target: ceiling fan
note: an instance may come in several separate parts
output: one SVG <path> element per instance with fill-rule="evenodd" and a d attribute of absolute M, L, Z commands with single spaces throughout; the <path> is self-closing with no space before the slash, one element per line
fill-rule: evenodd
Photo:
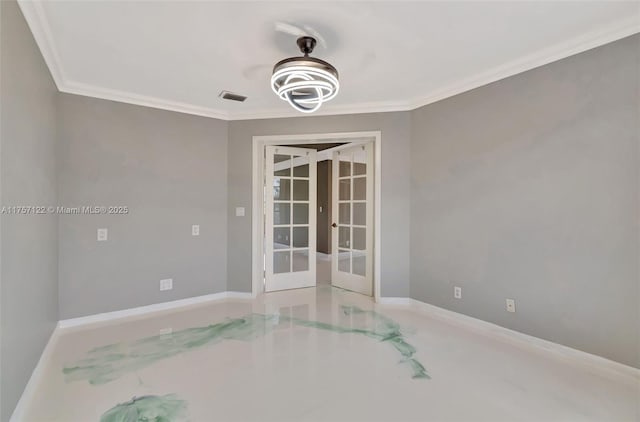
<path fill-rule="evenodd" d="M 334 66 L 325 61 L 310 56 L 317 44 L 326 49 L 327 45 L 325 38 L 313 28 L 307 25 L 296 25 L 285 22 L 275 22 L 274 27 L 275 31 L 297 37 L 297 45 L 304 56 L 292 57 L 280 61 L 272 68 L 271 83 L 272 90 L 283 100 L 288 101 L 293 108 L 304 113 L 311 113 L 319 109 L 323 103 L 329 101 L 337 95 L 339 88 L 338 73 Z M 265 73 L 272 66 L 264 64 L 250 67 L 243 72 L 244 76 L 250 79 Z"/>
<path fill-rule="evenodd" d="M 333 99 L 339 91 L 338 73 L 335 67 L 323 60 L 309 56 L 315 47 L 318 40 L 310 36 L 302 36 L 297 39 L 297 45 L 304 56 L 298 57 L 291 57 L 280 61 L 274 66 L 271 81 L 272 90 L 283 100 L 288 101 L 293 108 L 304 113 L 312 113 L 319 109 L 323 103 Z"/>

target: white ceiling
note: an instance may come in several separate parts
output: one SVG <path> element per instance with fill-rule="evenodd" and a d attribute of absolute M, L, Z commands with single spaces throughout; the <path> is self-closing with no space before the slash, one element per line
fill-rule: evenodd
<path fill-rule="evenodd" d="M 326 45 L 318 45 L 312 55 L 330 61 L 340 72 L 341 89 L 337 98 L 323 106 L 318 114 L 338 114 L 379 111 L 409 110 L 620 38 L 640 31 L 640 2 L 591 1 L 459 2 L 332 2 L 310 1 L 286 2 L 262 1 L 257 2 L 117 1 L 48 1 L 36 2 L 21 0 L 20 4 L 60 91 L 232 120 L 300 115 L 271 91 L 269 82 L 272 66 L 282 58 L 299 55 L 294 36 L 274 30 L 278 22 L 310 27 L 321 35 Z M 249 96 L 245 103 L 228 102 L 217 97 L 223 89 Z"/>

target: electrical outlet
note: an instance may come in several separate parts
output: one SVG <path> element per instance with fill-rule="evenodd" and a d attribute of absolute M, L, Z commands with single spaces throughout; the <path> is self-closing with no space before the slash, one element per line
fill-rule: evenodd
<path fill-rule="evenodd" d="M 462 292 L 461 287 L 454 286 L 454 298 L 459 299 L 461 299 L 462 295 Z"/>
<path fill-rule="evenodd" d="M 199 236 L 200 232 L 200 226 L 198 225 L 192 225 L 192 236 Z"/>
<path fill-rule="evenodd" d="M 160 291 L 172 290 L 173 286 L 173 280 L 171 279 L 162 279 L 164 280 L 160 280 Z"/>
<path fill-rule="evenodd" d="M 516 311 L 515 304 L 515 300 L 513 299 L 506 299 L 506 308 L 508 312 L 512 312 L 515 313 Z"/>
<path fill-rule="evenodd" d="M 97 241 L 107 241 L 108 237 L 108 229 L 104 228 L 100 228 L 98 229 L 97 230 Z"/>
<path fill-rule="evenodd" d="M 235 215 L 239 217 L 244 217 L 245 215 L 245 208 L 243 207 L 236 207 L 235 210 Z"/>

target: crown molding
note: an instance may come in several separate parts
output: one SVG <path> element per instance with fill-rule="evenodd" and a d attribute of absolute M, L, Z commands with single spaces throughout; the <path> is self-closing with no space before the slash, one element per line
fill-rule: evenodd
<path fill-rule="evenodd" d="M 65 82 L 58 88 L 61 92 L 97 98 L 136 105 L 160 109 L 194 115 L 226 120 L 231 120 L 229 113 L 223 110 L 217 110 L 212 108 L 204 107 L 182 102 L 175 101 L 123 91 L 104 88 L 92 85 L 73 82 Z"/>
<path fill-rule="evenodd" d="M 229 120 L 251 120 L 281 118 L 324 116 L 387 112 L 408 111 L 412 110 L 408 102 L 398 102 L 388 101 L 386 102 L 372 102 L 342 105 L 338 105 L 328 104 L 312 114 L 304 114 L 297 112 L 285 103 L 283 102 L 283 108 L 267 110 L 255 112 L 235 112 L 231 114 Z"/>
<path fill-rule="evenodd" d="M 465 79 L 456 81 L 425 95 L 402 101 L 367 102 L 345 105 L 327 105 L 312 116 L 321 116 L 387 112 L 410 111 L 421 107 L 497 81 L 612 42 L 640 32 L 640 16 L 632 16 L 590 32 L 581 36 L 549 47 Z M 267 109 L 254 112 L 237 111 L 233 112 L 124 91 L 116 90 L 70 80 L 66 74 L 54 43 L 42 2 L 29 0 L 17 0 L 59 91 L 67 93 L 97 98 L 229 121 L 299 117 L 308 116 L 296 112 L 285 105 L 281 108 Z"/>
<path fill-rule="evenodd" d="M 618 40 L 640 32 L 640 14 L 616 22 L 610 25 L 558 44 L 556 44 L 520 58 L 506 63 L 476 75 L 453 83 L 435 91 L 428 95 L 416 98 L 408 102 L 408 108 L 412 110 L 480 87 L 533 69 L 586 51 Z"/>

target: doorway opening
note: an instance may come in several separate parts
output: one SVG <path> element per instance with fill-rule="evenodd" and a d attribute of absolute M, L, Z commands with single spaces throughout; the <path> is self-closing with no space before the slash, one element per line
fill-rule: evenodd
<path fill-rule="evenodd" d="M 380 226 L 380 168 L 381 132 L 352 132 L 324 134 L 253 136 L 253 188 L 252 225 L 253 241 L 252 292 L 254 296 L 264 292 L 329 284 L 379 298 Z"/>

